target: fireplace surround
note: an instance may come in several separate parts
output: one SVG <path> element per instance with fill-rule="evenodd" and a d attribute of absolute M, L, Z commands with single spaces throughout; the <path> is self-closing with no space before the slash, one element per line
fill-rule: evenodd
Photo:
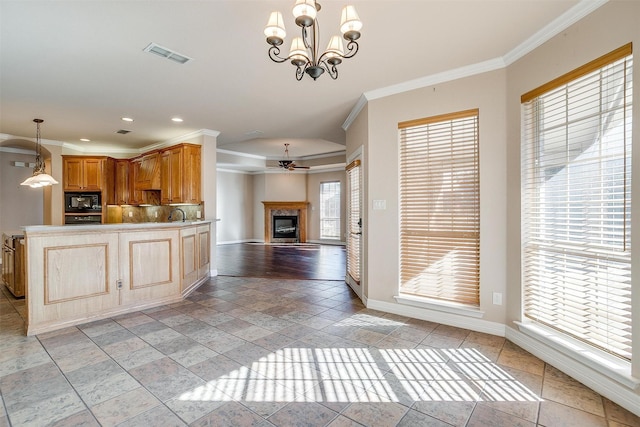
<path fill-rule="evenodd" d="M 292 202 L 272 201 L 263 201 L 264 209 L 264 218 L 265 222 L 264 239 L 265 243 L 306 243 L 306 238 L 307 214 L 307 209 L 309 202 L 305 201 Z M 274 234 L 274 216 L 278 216 L 297 217 L 297 236 L 289 237 L 276 237 Z"/>

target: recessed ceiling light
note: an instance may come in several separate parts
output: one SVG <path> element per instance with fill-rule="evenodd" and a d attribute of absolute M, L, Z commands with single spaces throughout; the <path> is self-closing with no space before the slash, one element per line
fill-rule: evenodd
<path fill-rule="evenodd" d="M 174 122 L 179 122 L 177 123 L 183 122 L 183 119 L 178 117 L 173 117 L 171 120 Z"/>
<path fill-rule="evenodd" d="M 85 142 L 89 142 L 92 140 L 85 138 L 81 138 L 80 141 Z"/>
<path fill-rule="evenodd" d="M 134 120 L 134 119 L 127 117 L 122 117 L 121 119 L 124 121 L 129 122 L 133 122 Z"/>

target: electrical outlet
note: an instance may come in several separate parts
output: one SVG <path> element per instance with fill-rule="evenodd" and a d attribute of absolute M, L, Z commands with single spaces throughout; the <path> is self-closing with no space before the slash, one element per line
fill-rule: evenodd
<path fill-rule="evenodd" d="M 158 218 L 158 212 L 156 212 L 158 211 L 154 212 L 155 216 L 155 218 Z"/>
<path fill-rule="evenodd" d="M 133 212 L 131 211 L 129 211 L 128 214 L 129 217 L 133 217 Z"/>
<path fill-rule="evenodd" d="M 502 305 L 502 293 L 494 292 L 493 293 L 493 304 L 496 305 Z"/>
<path fill-rule="evenodd" d="M 199 210 L 197 211 L 196 212 L 196 218 L 199 219 L 201 218 L 201 211 Z"/>

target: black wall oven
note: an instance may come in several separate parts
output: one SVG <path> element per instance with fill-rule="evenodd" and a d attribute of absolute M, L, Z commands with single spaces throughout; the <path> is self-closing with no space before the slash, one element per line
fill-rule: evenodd
<path fill-rule="evenodd" d="M 100 192 L 85 192 L 81 193 L 73 192 L 65 192 L 65 224 L 98 224 L 102 223 L 102 196 Z"/>
<path fill-rule="evenodd" d="M 92 213 L 96 214 L 102 212 L 102 205 L 101 194 L 100 192 L 92 193 L 77 193 L 65 192 L 65 213 Z"/>

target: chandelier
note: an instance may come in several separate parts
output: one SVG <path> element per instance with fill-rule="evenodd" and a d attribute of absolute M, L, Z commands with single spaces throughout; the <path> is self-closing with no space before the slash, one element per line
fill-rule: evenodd
<path fill-rule="evenodd" d="M 32 176 L 26 179 L 21 185 L 27 185 L 32 188 L 36 188 L 48 186 L 59 183 L 54 178 L 45 172 L 45 166 L 41 156 L 41 147 L 40 124 L 44 121 L 41 119 L 33 119 L 37 126 L 36 137 L 36 158 Z"/>
<path fill-rule="evenodd" d="M 320 4 L 314 0 L 297 0 L 292 11 L 295 18 L 295 22 L 301 29 L 301 37 L 295 37 L 292 41 L 289 56 L 285 57 L 280 57 L 280 48 L 286 35 L 282 14 L 278 12 L 272 12 L 264 31 L 267 43 L 271 45 L 268 51 L 268 55 L 274 62 L 281 63 L 289 60 L 296 68 L 296 78 L 299 82 L 306 73 L 315 80 L 326 71 L 333 79 L 337 79 L 338 75 L 337 65 L 344 59 L 354 57 L 359 47 L 356 40 L 360 38 L 360 30 L 362 25 L 354 6 L 345 6 L 342 11 L 340 29 L 344 39 L 348 41 L 346 53 L 341 38 L 335 35 L 331 37 L 327 48 L 321 55 L 318 48 L 319 36 L 319 27 L 316 15 L 321 9 Z"/>

